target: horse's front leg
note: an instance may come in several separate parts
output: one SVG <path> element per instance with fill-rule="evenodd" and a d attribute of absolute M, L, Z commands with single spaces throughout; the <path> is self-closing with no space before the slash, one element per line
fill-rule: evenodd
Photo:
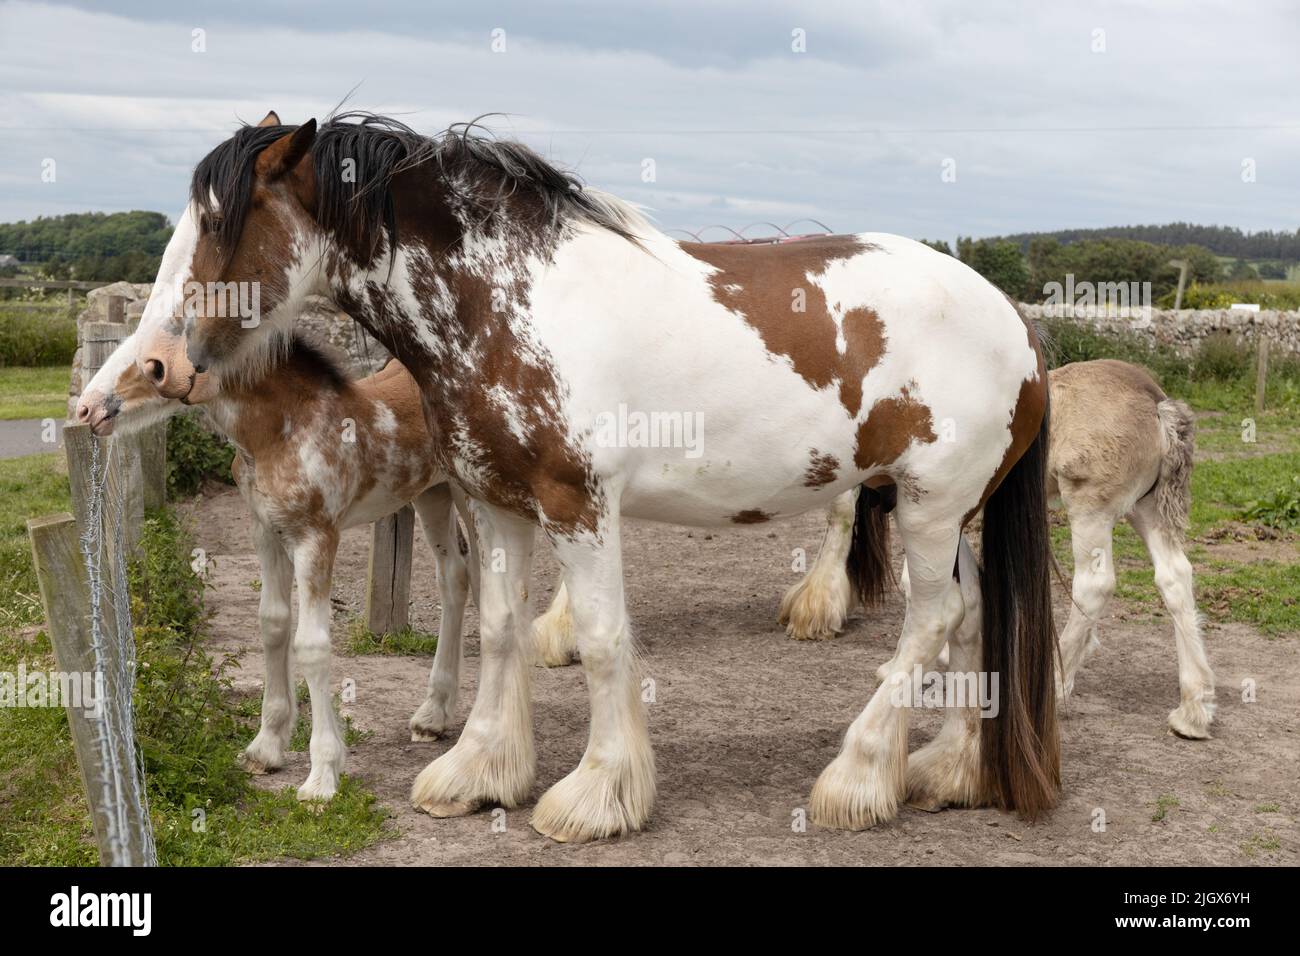
<path fill-rule="evenodd" d="M 330 800 L 335 794 L 347 754 L 333 705 L 331 690 L 330 597 L 332 582 L 332 571 L 338 544 L 338 532 L 330 527 L 311 534 L 294 548 L 294 566 L 298 595 L 298 623 L 293 644 L 294 658 L 308 685 L 311 705 L 310 775 L 298 791 L 299 800 Z"/>
<path fill-rule="evenodd" d="M 296 700 L 293 691 L 290 663 L 291 594 L 293 577 L 292 563 L 276 533 L 253 514 L 252 528 L 260 569 L 259 626 L 263 643 L 265 672 L 263 699 L 259 732 L 241 755 L 243 764 L 250 773 L 259 774 L 282 767 L 292 734 L 296 717 Z"/>
<path fill-rule="evenodd" d="M 534 524 L 501 509 L 477 501 L 472 504 L 473 524 L 479 537 L 480 569 L 480 648 L 481 666 L 478 692 L 461 735 L 453 747 L 422 770 L 412 786 L 412 805 L 437 817 L 462 815 L 488 803 L 512 808 L 526 798 L 534 780 L 535 764 L 530 693 L 531 656 L 525 633 L 528 620 L 527 593 L 535 532 Z"/>
<path fill-rule="evenodd" d="M 429 679 L 427 697 L 408 722 L 413 741 L 437 739 L 453 720 L 458 694 L 463 635 L 463 617 L 470 586 L 470 579 L 465 558 L 461 553 L 457 520 L 450 487 L 444 483 L 426 490 L 414 502 L 427 541 L 435 557 L 437 582 L 440 594 L 441 612 L 436 651 Z"/>
<path fill-rule="evenodd" d="M 538 802 L 531 824 L 538 832 L 562 842 L 598 839 L 641 829 L 649 818 L 656 791 L 654 763 L 640 691 L 640 677 L 624 597 L 617 502 L 612 502 L 596 536 L 584 535 L 576 541 L 559 534 L 551 534 L 552 544 L 564 572 L 576 640 L 587 682 L 592 713 L 588 745 L 578 767 L 546 792 Z"/>

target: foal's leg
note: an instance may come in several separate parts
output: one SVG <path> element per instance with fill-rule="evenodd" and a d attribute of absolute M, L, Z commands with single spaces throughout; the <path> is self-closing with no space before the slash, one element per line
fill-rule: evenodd
<path fill-rule="evenodd" d="M 842 630 L 850 609 L 852 590 L 847 571 L 846 563 L 852 543 L 858 489 L 854 488 L 836 498 L 827 512 L 827 528 L 822 545 L 811 569 L 784 594 L 778 614 L 778 623 L 786 625 L 788 636 L 798 640 L 819 640 L 831 638 Z"/>
<path fill-rule="evenodd" d="M 532 638 L 540 662 L 548 667 L 564 666 L 574 662 L 577 656 L 577 647 L 566 584 L 562 581 L 546 612 L 535 619 L 532 625 Z"/>
<path fill-rule="evenodd" d="M 1112 538 L 1115 515 L 1089 508 L 1077 502 L 1071 508 L 1071 502 L 1063 497 L 1069 515 L 1074 565 L 1071 614 L 1059 641 L 1060 655 L 1057 674 L 1057 693 L 1061 700 L 1070 695 L 1078 668 L 1099 643 L 1096 632 L 1100 619 L 1115 590 L 1116 581 L 1112 548 Z"/>
<path fill-rule="evenodd" d="M 332 571 L 338 544 L 338 531 L 330 527 L 310 535 L 295 548 L 294 568 L 298 592 L 299 617 L 293 647 L 295 661 L 306 679 L 310 694 L 312 725 L 310 744 L 311 769 L 308 779 L 298 790 L 299 800 L 329 800 L 334 796 L 346 757 L 346 750 L 333 705 L 331 681 L 330 602 Z"/>
<path fill-rule="evenodd" d="M 897 652 L 891 662 L 892 668 L 866 707 L 850 726 L 838 755 L 824 770 L 811 792 L 812 818 L 821 825 L 860 830 L 893 818 L 906 787 L 908 707 L 899 705 L 901 695 L 910 702 L 913 667 L 929 662 L 963 618 L 963 600 L 952 573 L 960 535 L 960 516 L 935 515 L 923 506 L 900 500 L 896 513 L 910 572 L 910 598 Z"/>
<path fill-rule="evenodd" d="M 465 558 L 461 553 L 457 518 L 450 487 L 444 483 L 428 489 L 412 502 L 419 516 L 425 537 L 435 557 L 441 605 L 441 613 L 436 651 L 429 679 L 427 697 L 411 718 L 409 724 L 412 741 L 436 739 L 447 729 L 454 715 L 458 691 L 463 634 L 462 627 L 470 580 Z"/>
<path fill-rule="evenodd" d="M 265 680 L 259 733 L 241 755 L 245 769 L 257 774 L 282 767 L 296 719 L 296 697 L 293 690 L 290 658 L 291 594 L 293 575 L 292 562 L 275 532 L 254 516 L 252 530 L 260 567 L 259 625 L 264 648 Z"/>
<path fill-rule="evenodd" d="M 588 743 L 579 766 L 540 797 L 531 824 L 539 832 L 560 842 L 598 839 L 641 829 L 649 818 L 656 792 L 654 763 L 640 691 L 639 670 L 624 599 L 618 505 L 614 501 L 600 530 L 599 543 L 576 543 L 558 536 L 551 539 L 568 587 L 574 630 L 589 690 L 591 721 Z"/>
<path fill-rule="evenodd" d="M 965 707 L 947 707 L 941 730 L 931 742 L 909 756 L 907 770 L 908 803 L 923 809 L 934 810 L 946 806 L 976 806 L 986 801 L 980 762 L 980 702 L 968 694 Z M 982 670 L 981 626 L 982 606 L 978 566 L 964 535 L 959 542 L 958 565 L 964 616 L 947 644 L 948 660 L 935 663 L 940 670 L 948 670 L 959 679 L 971 674 L 979 675 Z"/>
<path fill-rule="evenodd" d="M 479 607 L 481 663 L 478 693 L 459 739 L 451 749 L 423 769 L 412 786 L 411 804 L 437 817 L 463 815 L 489 802 L 511 808 L 526 798 L 533 784 L 535 764 L 530 693 L 531 653 L 524 634 L 528 618 L 526 589 L 529 582 L 535 525 L 504 510 L 476 501 L 471 505 L 481 556 Z"/>
<path fill-rule="evenodd" d="M 1184 552 L 1179 535 L 1167 531 L 1162 527 L 1154 500 L 1150 497 L 1140 500 L 1129 518 L 1145 542 L 1154 564 L 1156 585 L 1173 620 L 1178 660 L 1181 704 L 1169 716 L 1169 725 L 1177 735 L 1193 739 L 1207 739 L 1214 713 L 1215 680 L 1204 649 L 1194 598 L 1192 567 Z"/>

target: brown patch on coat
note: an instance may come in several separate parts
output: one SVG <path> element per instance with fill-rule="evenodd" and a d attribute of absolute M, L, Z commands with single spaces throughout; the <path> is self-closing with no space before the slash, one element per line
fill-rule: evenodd
<path fill-rule="evenodd" d="M 937 440 L 933 427 L 933 416 L 930 408 L 911 394 L 910 386 L 904 385 L 896 397 L 884 398 L 876 401 L 858 428 L 855 448 L 854 463 L 859 470 L 867 470 L 891 465 L 916 442 L 931 443 Z"/>
<path fill-rule="evenodd" d="M 794 371 L 816 390 L 838 383 L 839 398 L 848 415 L 856 419 L 863 402 L 863 379 L 880 361 L 886 347 L 884 328 L 875 311 L 865 307 L 845 311 L 838 329 L 823 291 L 814 281 L 835 262 L 851 258 L 876 247 L 848 235 L 779 244 L 722 244 L 682 243 L 681 250 L 717 269 L 710 277 L 714 300 L 738 314 L 758 332 L 768 352 L 788 359 Z M 802 290 L 804 311 L 793 310 L 795 290 Z M 847 347 L 842 354 L 837 348 L 837 340 L 841 330 Z"/>
<path fill-rule="evenodd" d="M 1038 366 L 1035 376 L 1022 381 L 1008 425 L 1011 440 L 997 469 L 987 484 L 977 505 L 963 517 L 963 526 L 981 509 L 1015 464 L 1038 436 L 1043 418 L 1047 412 L 1049 401 L 1048 378 L 1045 361 L 1033 323 L 1025 319 L 1017 307 L 1017 312 L 1025 326 L 1029 347 L 1036 353 Z"/>
<path fill-rule="evenodd" d="M 819 488 L 831 483 L 836 479 L 840 464 L 839 460 L 834 455 L 819 453 L 817 449 L 812 449 L 810 453 L 810 463 L 805 476 L 804 487 Z"/>
<path fill-rule="evenodd" d="M 770 521 L 775 516 L 758 509 L 748 509 L 737 513 L 731 517 L 732 523 L 744 525 L 748 525 L 764 523 Z"/>
<path fill-rule="evenodd" d="M 570 537 L 583 533 L 597 534 L 606 507 L 604 494 L 593 475 L 590 454 L 569 437 L 564 411 L 565 387 L 559 380 L 549 356 L 523 335 L 530 309 L 527 258 L 550 258 L 557 236 L 538 227 L 540 200 L 522 192 L 508 199 L 490 220 L 477 225 L 484 235 L 510 247 L 517 267 L 507 280 L 491 263 L 477 270 L 460 259 L 466 244 L 452 241 L 455 224 L 448 221 L 449 196 L 439 200 L 443 185 L 426 182 L 397 184 L 400 233 L 423 240 L 429 267 L 412 271 L 413 289 L 424 310 L 419 318 L 439 342 L 439 354 L 434 356 L 409 326 L 394 321 L 373 330 L 399 359 L 418 369 L 431 436 L 449 470 L 472 495 L 535 520 L 544 518 L 548 531 Z M 455 302 L 454 314 L 441 314 L 437 306 L 451 297 Z"/>
<path fill-rule="evenodd" d="M 158 396 L 153 386 L 139 369 L 137 363 L 131 362 L 118 377 L 113 388 L 113 394 L 121 401 L 123 409 L 129 409 L 145 402 L 156 400 Z"/>

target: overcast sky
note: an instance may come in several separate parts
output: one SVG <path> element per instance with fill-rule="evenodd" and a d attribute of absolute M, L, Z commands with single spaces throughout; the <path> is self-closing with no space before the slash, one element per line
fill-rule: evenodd
<path fill-rule="evenodd" d="M 0 1 L 0 221 L 91 209 L 180 211 L 193 164 L 242 120 L 256 122 L 272 107 L 290 124 L 323 115 L 355 85 L 351 106 L 398 115 L 425 132 L 493 110 L 509 115 L 490 121 L 499 133 L 523 139 L 592 183 L 650 207 L 662 227 L 687 229 L 814 217 L 838 231 L 879 230 L 932 239 L 1056 228 L 1178 221 L 1295 231 L 1300 222 L 1300 11 L 1296 2 L 1167 2 L 764 2 L 760 0 L 576 0 L 572 2 L 316 2 L 194 3 L 136 0 L 109 3 Z M 41 180 L 48 159 L 54 159 L 54 183 Z"/>

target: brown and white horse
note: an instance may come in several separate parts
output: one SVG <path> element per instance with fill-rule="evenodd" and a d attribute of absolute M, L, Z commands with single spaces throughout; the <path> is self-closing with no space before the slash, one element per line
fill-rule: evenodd
<path fill-rule="evenodd" d="M 251 513 L 253 536 L 261 570 L 259 622 L 265 655 L 265 677 L 260 731 L 243 753 L 244 765 L 255 774 L 282 767 L 295 723 L 292 663 L 295 659 L 308 684 L 312 708 L 311 771 L 298 793 L 302 800 L 328 800 L 334 795 L 346 754 L 331 700 L 329 628 L 333 565 L 342 530 L 371 522 L 412 502 L 436 561 L 441 603 L 439 638 L 425 700 L 409 721 L 413 740 L 436 738 L 450 726 L 458 693 L 462 619 L 471 580 L 477 583 L 477 555 L 468 566 L 461 552 L 453 491 L 435 461 L 415 381 L 395 360 L 371 377 L 350 381 L 329 357 L 297 335 L 261 376 L 219 384 L 214 373 L 199 374 L 184 404 L 200 404 L 237 449 L 232 471 Z M 116 431 L 128 434 L 182 410 L 182 401 L 160 397 L 139 368 L 139 332 L 124 341 L 85 387 L 76 412 L 101 438 Z M 295 578 L 298 590 L 298 626 L 290 642 L 290 595 Z"/>
<path fill-rule="evenodd" d="M 897 522 L 912 574 L 912 597 L 890 674 L 846 732 L 842 747 L 813 787 L 810 813 L 821 824 L 858 829 L 892 818 L 905 789 L 908 712 L 894 691 L 962 622 L 963 602 L 952 574 L 963 524 L 984 507 L 983 668 L 999 674 L 1002 699 L 997 718 L 982 721 L 980 800 L 1036 816 L 1053 805 L 1060 785 L 1044 468 L 1048 435 L 1046 373 L 1035 332 L 996 289 L 963 264 L 916 242 L 885 234 L 843 236 L 777 246 L 696 246 L 670 241 L 624 203 L 584 188 L 524 146 L 477 137 L 468 127 L 428 139 L 387 118 L 351 115 L 289 128 L 272 114 L 218 146 L 196 168 L 190 200 L 164 255 L 159 286 L 202 293 L 154 295 L 142 320 L 142 366 L 162 395 L 182 399 L 204 370 L 232 376 L 266 367 L 309 292 L 332 296 L 412 371 L 440 463 L 471 498 L 480 549 L 482 669 L 477 697 L 458 742 L 418 775 L 411 801 L 436 816 L 466 813 L 489 802 L 514 807 L 529 796 L 535 777 L 526 596 L 535 531 L 540 526 L 560 560 L 589 691 L 591 730 L 580 765 L 539 799 L 531 824 L 556 840 L 587 840 L 639 829 L 649 820 L 655 793 L 654 766 L 624 595 L 620 537 L 622 515 L 693 525 L 756 524 L 821 507 L 862 483 L 897 488 Z M 657 415 L 703 427 L 703 443 L 688 449 L 650 438 L 631 419 Z M 257 288 L 259 314 L 229 316 L 221 290 Z"/>

